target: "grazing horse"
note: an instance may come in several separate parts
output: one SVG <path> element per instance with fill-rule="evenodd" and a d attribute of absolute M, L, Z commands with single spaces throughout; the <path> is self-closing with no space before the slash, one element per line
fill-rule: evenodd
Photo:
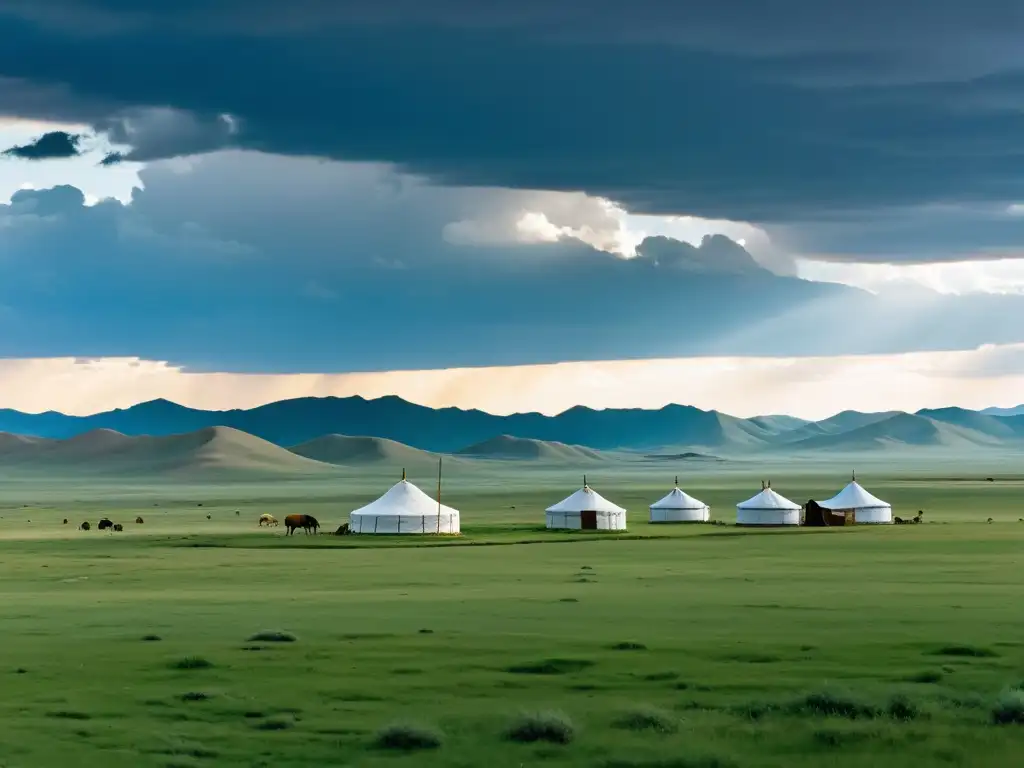
<path fill-rule="evenodd" d="M 987 523 L 993 523 L 993 517 L 992 519 L 991 517 L 987 519 Z"/>
<path fill-rule="evenodd" d="M 83 522 L 80 526 L 80 530 L 87 531 L 89 531 L 91 527 L 89 522 L 87 521 Z"/>
<path fill-rule="evenodd" d="M 304 514 L 292 514 L 285 517 L 285 524 L 287 528 L 287 535 L 292 535 L 297 528 L 303 528 L 307 535 L 312 531 L 316 534 L 319 527 L 319 523 L 315 518 L 310 515 Z"/>
<path fill-rule="evenodd" d="M 112 521 L 106 518 L 104 518 L 99 521 L 98 526 L 97 526 L 99 530 L 104 530 L 112 528 L 114 524 Z"/>
<path fill-rule="evenodd" d="M 259 526 L 267 525 L 268 526 L 277 526 L 280 524 L 276 518 L 269 514 L 264 513 L 260 515 L 259 522 Z"/>
<path fill-rule="evenodd" d="M 63 520 L 63 524 L 66 525 L 68 524 L 68 519 L 66 518 L 64 519 Z"/>
<path fill-rule="evenodd" d="M 912 519 L 912 523 L 918 524 L 923 522 L 922 518 L 923 518 L 924 511 L 919 510 L 918 514 Z"/>
<path fill-rule="evenodd" d="M 334 533 L 334 535 L 340 535 L 338 536 L 349 535 L 352 533 L 349 523 L 345 523 L 340 525 Z"/>
<path fill-rule="evenodd" d="M 136 524 L 143 524 L 144 522 L 143 518 L 140 516 L 138 516 L 135 521 Z"/>
<path fill-rule="evenodd" d="M 117 532 L 122 532 L 123 528 L 122 524 L 117 523 L 119 524 L 114 524 L 112 528 L 112 531 Z"/>
<path fill-rule="evenodd" d="M 909 522 L 908 521 L 901 518 L 902 517 L 895 516 L 894 519 L 894 523 L 897 524 L 906 524 Z"/>

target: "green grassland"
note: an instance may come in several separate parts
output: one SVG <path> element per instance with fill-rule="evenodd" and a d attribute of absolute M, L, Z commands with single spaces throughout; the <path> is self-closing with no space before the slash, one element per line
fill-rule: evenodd
<path fill-rule="evenodd" d="M 779 766 L 1007 766 L 1020 764 L 1024 724 L 993 725 L 993 710 L 1003 692 L 1024 683 L 1024 483 L 1011 466 L 970 468 L 959 462 L 946 468 L 873 466 L 857 474 L 902 517 L 925 510 L 925 525 L 835 530 L 751 531 L 725 526 L 651 526 L 645 506 L 668 490 L 674 469 L 602 469 L 590 484 L 630 510 L 629 532 L 619 534 L 545 532 L 542 511 L 581 484 L 573 473 L 494 465 L 452 469 L 443 500 L 463 511 L 463 537 L 305 537 L 256 527 L 259 513 L 310 512 L 329 530 L 397 479 L 395 470 L 365 469 L 325 480 L 232 484 L 8 476 L 0 489 L 0 766 L 189 766 L 578 766 L 618 768 L 691 768 Z M 683 486 L 713 506 L 713 517 L 732 523 L 735 503 L 760 491 L 761 467 L 689 470 Z M 782 465 L 772 468 L 772 486 L 797 502 L 837 492 L 850 470 L 806 465 L 798 475 Z M 126 526 L 124 534 L 74 530 L 79 522 L 105 515 Z M 530 713 L 551 713 L 519 730 L 519 737 L 549 736 L 555 741 L 516 742 L 508 731 Z M 291 633 L 292 643 L 249 639 L 263 629 Z M 380 744 L 381 730 L 395 723 L 405 725 Z M 436 478 L 412 477 L 430 493 Z"/>

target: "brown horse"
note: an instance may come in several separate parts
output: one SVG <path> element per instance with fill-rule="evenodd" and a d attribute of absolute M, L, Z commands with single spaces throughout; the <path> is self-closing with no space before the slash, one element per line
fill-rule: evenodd
<path fill-rule="evenodd" d="M 338 527 L 334 533 L 334 535 L 350 535 L 352 532 L 349 523 L 343 523 Z"/>
<path fill-rule="evenodd" d="M 285 517 L 285 525 L 287 529 L 287 535 L 292 535 L 297 528 L 303 528 L 307 535 L 312 531 L 314 534 L 318 532 L 319 523 L 316 519 L 310 515 L 304 514 L 292 514 Z"/>

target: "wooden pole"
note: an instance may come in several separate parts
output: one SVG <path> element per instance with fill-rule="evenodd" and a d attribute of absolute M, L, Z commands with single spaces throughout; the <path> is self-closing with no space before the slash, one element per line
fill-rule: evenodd
<path fill-rule="evenodd" d="M 439 455 L 438 472 L 437 499 L 438 508 L 437 513 L 438 517 L 437 524 L 437 533 L 440 533 L 441 500 L 441 486 L 442 464 L 442 459 Z"/>

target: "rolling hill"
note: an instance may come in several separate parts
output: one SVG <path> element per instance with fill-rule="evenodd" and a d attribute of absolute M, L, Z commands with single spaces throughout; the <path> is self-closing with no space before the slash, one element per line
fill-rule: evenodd
<path fill-rule="evenodd" d="M 790 444 L 790 448 L 798 450 L 824 450 L 840 452 L 858 452 L 897 448 L 938 448 L 966 450 L 999 445 L 999 439 L 980 431 L 956 424 L 941 421 L 919 414 L 898 413 L 892 416 L 843 432 L 816 435 Z"/>
<path fill-rule="evenodd" d="M 568 445 L 560 442 L 520 438 L 508 435 L 501 435 L 457 451 L 456 455 L 480 459 L 529 461 L 538 461 L 548 463 L 570 463 L 574 464 L 606 461 L 607 457 L 596 451 L 579 446 Z"/>
<path fill-rule="evenodd" d="M 10 439 L 2 442 L 9 447 L 0 451 L 0 467 L 28 470 L 86 472 L 99 475 L 135 476 L 172 475 L 219 478 L 236 477 L 263 478 L 328 474 L 334 471 L 330 465 L 299 456 L 254 436 L 227 427 L 208 427 L 194 432 L 165 436 L 129 436 L 110 430 L 95 430 L 67 439 L 29 439 L 16 446 Z"/>
<path fill-rule="evenodd" d="M 314 439 L 289 448 L 291 452 L 300 456 L 324 463 L 342 465 L 392 464 L 406 466 L 428 463 L 436 463 L 437 455 L 395 441 L 377 437 L 353 436 L 329 434 Z"/>
<path fill-rule="evenodd" d="M 871 451 L 911 446 L 972 450 L 991 449 L 1024 450 L 1024 415 L 998 415 L 956 408 L 924 410 L 912 415 L 900 412 L 865 413 L 847 410 L 813 423 L 776 414 L 745 419 L 684 405 L 669 405 L 655 410 L 571 408 L 554 416 L 524 412 L 505 416 L 455 408 L 432 409 L 391 396 L 374 399 L 329 397 L 286 400 L 246 410 L 203 411 L 160 400 L 85 417 L 69 416 L 53 412 L 30 414 L 0 409 L 0 432 L 17 433 L 0 438 L 0 458 L 35 449 L 40 457 L 49 455 L 48 443 L 60 442 L 53 455 L 71 463 L 76 452 L 110 461 L 123 450 L 127 461 L 141 449 L 132 437 L 169 437 L 218 427 L 249 434 L 263 446 L 293 446 L 294 453 L 263 461 L 263 465 L 291 468 L 284 471 L 312 471 L 316 464 L 360 465 L 377 463 L 414 464 L 434 460 L 433 453 L 448 453 L 465 457 L 572 461 L 597 460 L 581 450 L 672 456 L 691 452 L 729 457 L 770 451 L 783 452 L 810 450 Z M 234 445 L 231 452 L 251 455 L 243 464 L 261 464 L 250 452 Z M 289 464 L 288 456 L 315 464 Z"/>

